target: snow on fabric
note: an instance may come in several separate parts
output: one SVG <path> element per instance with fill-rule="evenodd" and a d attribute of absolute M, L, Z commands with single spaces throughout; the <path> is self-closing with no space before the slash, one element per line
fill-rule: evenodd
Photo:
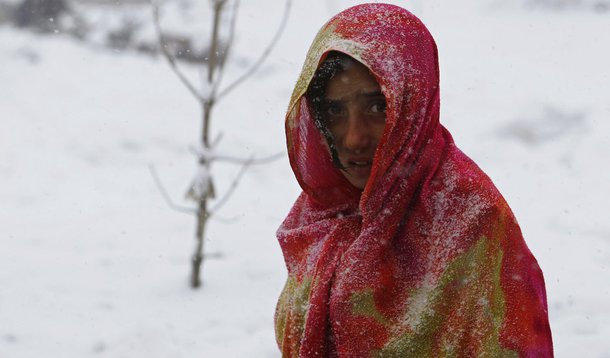
<path fill-rule="evenodd" d="M 303 191 L 277 233 L 288 271 L 288 278 L 276 309 L 276 334 L 279 347 L 285 357 L 442 356 L 505 356 L 544 357 L 553 355 L 543 276 L 535 259 L 527 248 L 512 212 L 489 178 L 455 146 L 450 134 L 439 122 L 439 72 L 436 45 L 425 26 L 412 14 L 396 6 L 381 4 L 368 4 L 350 8 L 331 19 L 319 32 L 310 50 L 290 103 L 286 120 L 287 144 L 292 168 Z M 333 164 L 324 140 L 315 126 L 304 94 L 317 68 L 329 51 L 341 51 L 366 65 L 377 79 L 387 100 L 386 127 L 376 152 L 369 180 L 362 192 L 352 187 Z"/>

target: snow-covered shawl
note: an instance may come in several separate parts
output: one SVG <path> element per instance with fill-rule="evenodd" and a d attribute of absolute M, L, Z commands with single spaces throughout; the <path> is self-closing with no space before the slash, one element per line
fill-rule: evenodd
<path fill-rule="evenodd" d="M 525 243 L 512 212 L 491 181 L 480 168 L 456 147 L 449 133 L 439 122 L 439 71 L 436 45 L 428 30 L 417 18 L 402 8 L 383 4 L 367 4 L 350 8 L 331 19 L 319 32 L 310 50 L 290 103 L 286 121 L 287 145 L 292 168 L 303 191 L 277 233 L 288 271 L 288 279 L 279 300 L 275 317 L 277 341 L 284 357 L 431 357 L 448 356 L 471 357 L 547 357 L 553 355 L 542 272 Z M 345 53 L 366 65 L 376 78 L 387 100 L 387 123 L 375 155 L 370 178 L 363 192 L 350 185 L 333 163 L 323 137 L 315 125 L 304 94 L 317 68 L 328 52 L 333 50 Z"/>

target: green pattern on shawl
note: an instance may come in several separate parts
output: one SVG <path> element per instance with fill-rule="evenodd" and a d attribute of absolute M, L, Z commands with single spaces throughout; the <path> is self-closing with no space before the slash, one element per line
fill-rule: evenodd
<path fill-rule="evenodd" d="M 396 336 L 392 339 L 380 350 L 370 352 L 373 357 L 429 357 L 433 356 L 454 357 L 461 351 L 459 339 L 466 335 L 482 335 L 478 339 L 481 344 L 481 349 L 477 355 L 481 357 L 518 357 L 517 353 L 503 349 L 499 341 L 500 330 L 505 315 L 504 298 L 500 285 L 500 275 L 503 252 L 486 238 L 482 237 L 471 249 L 454 259 L 447 267 L 435 287 L 420 286 L 409 297 L 417 297 L 417 302 L 409 301 L 408 310 L 402 322 L 393 324 L 392 330 L 396 331 Z M 354 314 L 368 316 L 387 326 L 389 321 L 376 310 L 372 290 L 367 290 L 352 295 L 352 309 Z M 457 310 L 458 315 L 463 318 L 460 325 L 454 327 L 446 318 Z M 482 318 L 477 321 L 467 321 L 478 316 Z"/>
<path fill-rule="evenodd" d="M 385 325 L 389 322 L 376 308 L 372 289 L 367 289 L 367 290 L 360 292 L 355 293 L 351 296 L 350 301 L 352 308 L 352 312 L 357 315 L 361 315 L 371 317 L 378 321 L 381 324 Z"/>
<path fill-rule="evenodd" d="M 276 327 L 276 337 L 279 342 L 283 342 L 287 333 L 292 340 L 300 341 L 302 336 L 308 310 L 312 279 L 310 278 L 305 278 L 299 283 L 295 277 L 289 276 L 279 299 L 277 310 Z M 288 321 L 290 326 L 286 327 Z"/>

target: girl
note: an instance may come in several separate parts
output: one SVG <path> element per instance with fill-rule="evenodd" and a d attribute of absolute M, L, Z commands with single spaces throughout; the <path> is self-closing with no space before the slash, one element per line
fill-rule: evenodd
<path fill-rule="evenodd" d="M 523 240 L 518 224 L 505 200 L 482 170 L 456 147 L 449 132 L 439 122 L 439 71 L 436 44 L 423 23 L 403 8 L 384 4 L 366 4 L 351 8 L 335 16 L 321 29 L 313 43 L 291 99 L 286 120 L 287 144 L 291 166 L 303 191 L 277 233 L 288 271 L 288 279 L 278 302 L 275 319 L 278 345 L 284 357 L 553 357 L 543 273 Z"/>

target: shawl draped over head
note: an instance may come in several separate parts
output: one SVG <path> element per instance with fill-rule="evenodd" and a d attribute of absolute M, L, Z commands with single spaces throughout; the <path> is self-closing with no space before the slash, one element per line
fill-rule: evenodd
<path fill-rule="evenodd" d="M 519 226 L 505 200 L 482 170 L 456 147 L 450 134 L 439 122 L 439 71 L 437 49 L 433 38 L 420 20 L 404 9 L 387 4 L 366 4 L 347 9 L 334 17 L 320 30 L 312 45 L 290 102 L 285 124 L 290 164 L 303 191 L 277 233 L 288 271 L 288 278 L 277 305 L 275 320 L 277 341 L 284 357 L 432 357 L 447 356 L 470 357 L 548 357 L 553 355 L 543 276 L 538 264 L 523 240 Z M 316 127 L 305 94 L 314 73 L 329 51 L 339 51 L 354 58 L 370 69 L 387 100 L 386 124 L 375 154 L 369 179 L 363 192 L 352 186 L 334 165 L 324 138 Z"/>

